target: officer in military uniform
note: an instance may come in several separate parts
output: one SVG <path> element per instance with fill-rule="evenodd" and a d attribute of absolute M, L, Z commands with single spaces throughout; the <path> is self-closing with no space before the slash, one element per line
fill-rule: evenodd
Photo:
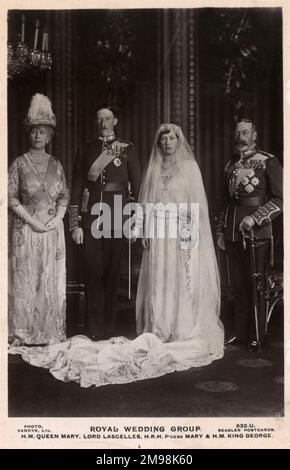
<path fill-rule="evenodd" d="M 281 214 L 282 208 L 283 187 L 282 168 L 278 160 L 274 156 L 256 148 L 257 133 L 252 120 L 242 119 L 237 123 L 235 133 L 235 140 L 237 152 L 225 167 L 225 174 L 226 210 L 222 213 L 218 226 L 217 240 L 219 248 L 226 249 L 229 258 L 230 277 L 234 295 L 235 303 L 234 334 L 227 340 L 226 344 L 246 343 L 248 351 L 257 351 L 261 350 L 265 328 L 265 298 L 266 278 L 269 262 L 273 255 L 273 243 L 272 220 Z"/>
<path fill-rule="evenodd" d="M 131 195 L 137 199 L 140 185 L 140 168 L 138 159 L 133 154 L 133 144 L 116 137 L 114 130 L 117 123 L 117 118 L 114 109 L 108 105 L 102 105 L 96 109 L 96 119 L 98 138 L 81 146 L 77 153 L 71 195 L 71 203 L 69 212 L 72 237 L 76 244 L 83 244 L 86 293 L 88 335 L 95 341 L 113 336 L 115 332 L 116 302 L 122 253 L 124 244 L 124 237 L 122 237 L 122 225 L 124 221 L 122 214 L 123 207 L 128 201 L 128 182 L 131 186 Z M 101 231 L 103 235 L 100 237 L 95 234 Z M 108 209 L 110 214 L 108 220 Z"/>

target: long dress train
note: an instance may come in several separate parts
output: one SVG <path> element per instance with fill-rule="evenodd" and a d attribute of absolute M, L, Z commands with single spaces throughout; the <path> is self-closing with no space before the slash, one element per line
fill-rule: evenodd
<path fill-rule="evenodd" d="M 152 251 L 144 252 L 139 282 L 137 300 L 137 326 L 141 334 L 134 341 L 120 336 L 104 341 L 94 342 L 83 336 L 76 336 L 65 342 L 42 348 L 11 347 L 10 354 L 21 354 L 24 360 L 35 366 L 48 368 L 54 377 L 64 382 L 77 381 L 81 387 L 100 386 L 110 384 L 127 383 L 157 377 L 177 371 L 207 365 L 223 356 L 223 328 L 219 318 L 220 292 L 216 261 L 208 217 L 206 200 L 201 178 L 199 186 L 191 187 L 193 172 L 196 180 L 196 167 L 194 162 L 187 162 L 183 167 L 183 171 L 174 177 L 170 183 L 171 188 L 166 197 L 180 202 L 185 195 L 187 202 L 200 202 L 199 244 L 197 248 L 179 249 L 179 240 L 153 240 Z M 185 193 L 180 195 L 181 187 Z"/>

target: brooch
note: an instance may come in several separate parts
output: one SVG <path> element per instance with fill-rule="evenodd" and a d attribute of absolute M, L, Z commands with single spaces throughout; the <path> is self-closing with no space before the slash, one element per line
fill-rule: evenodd
<path fill-rule="evenodd" d="M 120 158 L 118 157 L 116 157 L 113 161 L 114 165 L 117 167 L 119 167 L 122 163 Z"/>

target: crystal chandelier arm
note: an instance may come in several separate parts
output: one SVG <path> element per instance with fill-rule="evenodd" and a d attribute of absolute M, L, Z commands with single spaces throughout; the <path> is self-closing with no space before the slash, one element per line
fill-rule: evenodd
<path fill-rule="evenodd" d="M 42 42 L 41 44 L 40 21 L 38 18 L 34 24 L 34 35 L 31 48 L 25 40 L 26 35 L 25 32 L 26 21 L 23 13 L 21 19 L 21 27 L 20 36 L 21 40 L 14 43 L 8 43 L 8 78 L 11 79 L 15 76 L 18 76 L 32 72 L 51 70 L 52 64 L 52 55 L 49 50 L 48 35 L 48 29 L 45 25 L 42 37 Z"/>

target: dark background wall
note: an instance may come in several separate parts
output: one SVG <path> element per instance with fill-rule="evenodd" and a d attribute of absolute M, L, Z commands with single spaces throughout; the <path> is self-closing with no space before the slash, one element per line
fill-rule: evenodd
<path fill-rule="evenodd" d="M 235 99 L 225 94 L 224 64 L 226 50 L 217 46 L 221 31 L 217 27 L 216 10 L 210 9 L 199 10 L 198 34 L 199 42 L 199 89 L 198 142 L 198 149 L 199 161 L 203 174 L 212 211 L 218 210 L 221 202 L 224 164 L 234 151 L 233 138 L 235 109 L 234 108 Z M 239 113 L 240 117 L 244 115 L 255 120 L 258 133 L 258 143 L 260 148 L 274 154 L 283 162 L 283 98 L 282 89 L 283 85 L 282 66 L 282 9 L 274 9 L 254 8 L 248 10 L 254 37 L 249 39 L 257 49 L 256 60 L 251 63 L 247 71 L 246 82 L 237 96 L 247 104 Z M 245 9 L 234 9 L 242 13 Z"/>
<path fill-rule="evenodd" d="M 243 67 L 246 74 L 245 81 L 240 91 L 234 90 L 233 96 L 225 94 L 224 63 L 232 49 L 222 42 L 222 47 L 218 47 L 219 38 L 225 31 L 225 22 L 217 21 L 217 9 L 203 9 L 198 12 L 198 53 L 199 79 L 197 143 L 197 156 L 204 180 L 209 202 L 210 213 L 213 219 L 219 212 L 223 204 L 223 170 L 226 162 L 234 151 L 233 134 L 236 115 L 243 116 L 253 119 L 257 127 L 258 135 L 258 146 L 262 149 L 275 155 L 283 165 L 283 91 L 282 24 L 282 10 L 278 8 L 253 8 L 251 9 L 234 9 L 239 18 L 247 11 L 249 22 L 249 31 L 245 35 L 245 39 L 256 47 L 255 60 L 248 62 L 248 67 Z M 279 217 L 273 224 L 275 243 L 275 265 L 277 269 L 283 269 L 283 218 Z M 238 98 L 245 104 L 237 113 L 235 106 Z M 221 9 L 226 15 L 230 9 Z"/>
<path fill-rule="evenodd" d="M 94 137 L 94 123 L 93 114 L 95 105 L 106 101 L 109 94 L 99 76 L 105 70 L 109 70 L 100 53 L 97 42 L 105 37 L 104 26 L 108 10 L 62 11 L 26 11 L 26 39 L 32 43 L 35 19 L 40 19 L 40 25 L 48 28 L 53 58 L 53 69 L 48 72 L 30 72 L 8 80 L 8 156 L 10 161 L 26 149 L 25 133 L 22 125 L 32 94 L 36 92 L 46 92 L 52 99 L 58 123 L 52 149 L 64 163 L 71 183 L 72 162 L 77 145 L 82 141 Z M 149 155 L 153 137 L 160 120 L 168 117 L 158 110 L 158 93 L 167 86 L 166 77 L 160 71 L 160 48 L 166 49 L 166 56 L 163 60 L 163 68 L 178 40 L 178 21 L 172 22 L 166 30 L 166 23 L 160 20 L 169 13 L 183 10 L 157 10 L 121 10 L 122 18 L 113 25 L 128 32 L 118 43 L 129 42 L 133 57 L 129 65 L 124 60 L 124 67 L 129 78 L 123 87 L 117 90 L 120 110 L 118 132 L 124 138 L 134 142 L 137 155 L 144 167 Z M 222 66 L 225 52 L 216 46 L 221 24 L 216 21 L 217 9 L 197 9 L 195 13 L 194 65 L 198 78 L 194 91 L 197 101 L 195 120 L 197 137 L 194 149 L 204 177 L 210 203 L 214 208 L 219 197 L 224 163 L 233 151 L 232 133 L 234 126 L 234 112 L 231 100 L 225 93 L 225 84 Z M 255 35 L 255 45 L 258 49 L 258 64 L 252 63 L 254 72 L 247 77 L 248 81 L 242 91 L 243 97 L 252 104 L 247 114 L 254 118 L 258 129 L 260 147 L 283 159 L 282 57 L 282 9 L 258 8 L 247 9 Z M 8 33 L 9 41 L 16 42 L 21 26 L 21 12 L 13 10 L 9 12 Z M 185 62 L 194 47 L 186 43 L 188 37 L 184 35 L 181 51 L 187 54 L 179 60 Z M 170 76 L 176 75 L 177 59 L 174 55 L 170 65 Z M 111 54 L 111 61 L 116 74 L 122 69 L 115 66 L 121 57 Z M 190 72 L 187 68 L 181 77 L 183 88 Z M 168 108 L 174 101 L 174 88 L 168 98 Z M 190 97 L 182 96 L 181 113 Z M 182 120 L 185 133 L 188 129 L 184 113 Z M 180 21 L 186 21 L 182 12 Z"/>
<path fill-rule="evenodd" d="M 192 10 L 74 10 L 26 11 L 26 38 L 32 45 L 35 20 L 39 19 L 41 28 L 46 26 L 49 33 L 49 43 L 53 56 L 52 70 L 47 72 L 33 71 L 8 79 L 8 156 L 9 162 L 26 150 L 26 137 L 22 124 L 32 95 L 37 92 L 43 92 L 51 98 L 57 119 L 57 127 L 51 150 L 63 163 L 70 186 L 76 148 L 80 142 L 94 136 L 94 109 L 96 104 L 116 100 L 120 110 L 119 117 L 118 134 L 123 138 L 134 142 L 136 155 L 144 169 L 148 159 L 156 128 L 165 119 L 181 124 L 194 150 L 203 176 L 212 218 L 217 214 L 222 204 L 224 164 L 234 151 L 232 137 L 235 121 L 235 97 L 225 94 L 224 63 L 231 50 L 219 46 L 219 38 L 226 30 L 226 23 L 220 19 L 220 11 L 227 16 L 229 9 L 206 9 Z M 282 9 L 262 8 L 232 9 L 237 16 L 247 14 L 252 33 L 249 37 L 257 51 L 256 60 L 250 63 L 238 97 L 246 103 L 247 116 L 254 118 L 257 125 L 260 147 L 283 160 L 282 36 Z M 21 28 L 21 11 L 9 11 L 8 32 L 9 42 L 17 42 Z M 281 220 L 276 229 L 278 250 L 281 260 L 283 248 Z M 121 46 L 128 47 L 132 54 L 129 58 L 123 55 Z M 110 54 L 104 45 L 109 38 Z M 117 76 L 124 77 L 124 86 Z M 111 78 L 111 87 L 105 78 Z"/>
<path fill-rule="evenodd" d="M 113 13 L 104 10 L 80 11 L 74 13 L 75 21 L 77 49 L 76 81 L 77 95 L 77 138 L 78 142 L 92 138 L 95 133 L 94 107 L 107 101 L 116 103 L 119 112 L 118 119 L 119 123 L 117 129 L 119 136 L 134 143 L 136 155 L 143 167 L 147 161 L 157 124 L 157 57 L 158 11 L 150 10 L 129 10 Z M 111 55 L 104 53 L 103 48 L 98 47 L 98 40 L 103 40 L 107 37 L 106 32 L 110 29 L 105 25 L 112 20 L 112 28 Z M 132 56 L 127 59 L 120 54 L 119 48 L 127 44 Z M 106 86 L 105 80 L 110 78 L 113 82 L 112 88 Z M 121 81 L 123 77 L 127 79 L 122 87 Z M 100 74 L 104 75 L 103 80 L 99 80 Z"/>
<path fill-rule="evenodd" d="M 130 43 L 133 57 L 128 66 L 126 61 L 122 64 L 122 56 L 115 54 L 123 39 L 118 37 L 118 44 L 113 44 L 112 55 L 103 57 L 98 46 L 98 40 L 104 40 L 108 31 L 104 27 L 108 10 L 85 10 L 71 11 L 25 11 L 27 39 L 32 45 L 35 20 L 40 18 L 40 25 L 48 28 L 53 59 L 52 70 L 44 72 L 31 70 L 8 80 L 8 157 L 10 162 L 19 154 L 25 151 L 27 143 L 22 123 L 28 109 L 31 97 L 36 92 L 46 93 L 52 100 L 53 108 L 57 118 L 57 127 L 51 149 L 64 164 L 69 182 L 71 184 L 72 165 L 76 149 L 80 142 L 93 138 L 95 134 L 94 110 L 96 105 L 109 101 L 117 104 L 119 115 L 118 134 L 123 138 L 134 142 L 136 154 L 144 167 L 147 160 L 157 125 L 157 57 L 158 11 L 146 10 L 134 10 L 122 11 L 122 22 L 114 21 L 119 28 L 126 27 L 133 38 Z M 125 69 L 127 82 L 118 89 L 113 97 L 106 86 L 105 77 L 100 80 L 100 73 L 110 72 L 107 60 L 111 59 L 113 75 Z M 13 10 L 9 14 L 9 41 L 17 42 L 21 29 L 21 12 Z M 126 36 L 123 42 L 129 41 Z"/>

